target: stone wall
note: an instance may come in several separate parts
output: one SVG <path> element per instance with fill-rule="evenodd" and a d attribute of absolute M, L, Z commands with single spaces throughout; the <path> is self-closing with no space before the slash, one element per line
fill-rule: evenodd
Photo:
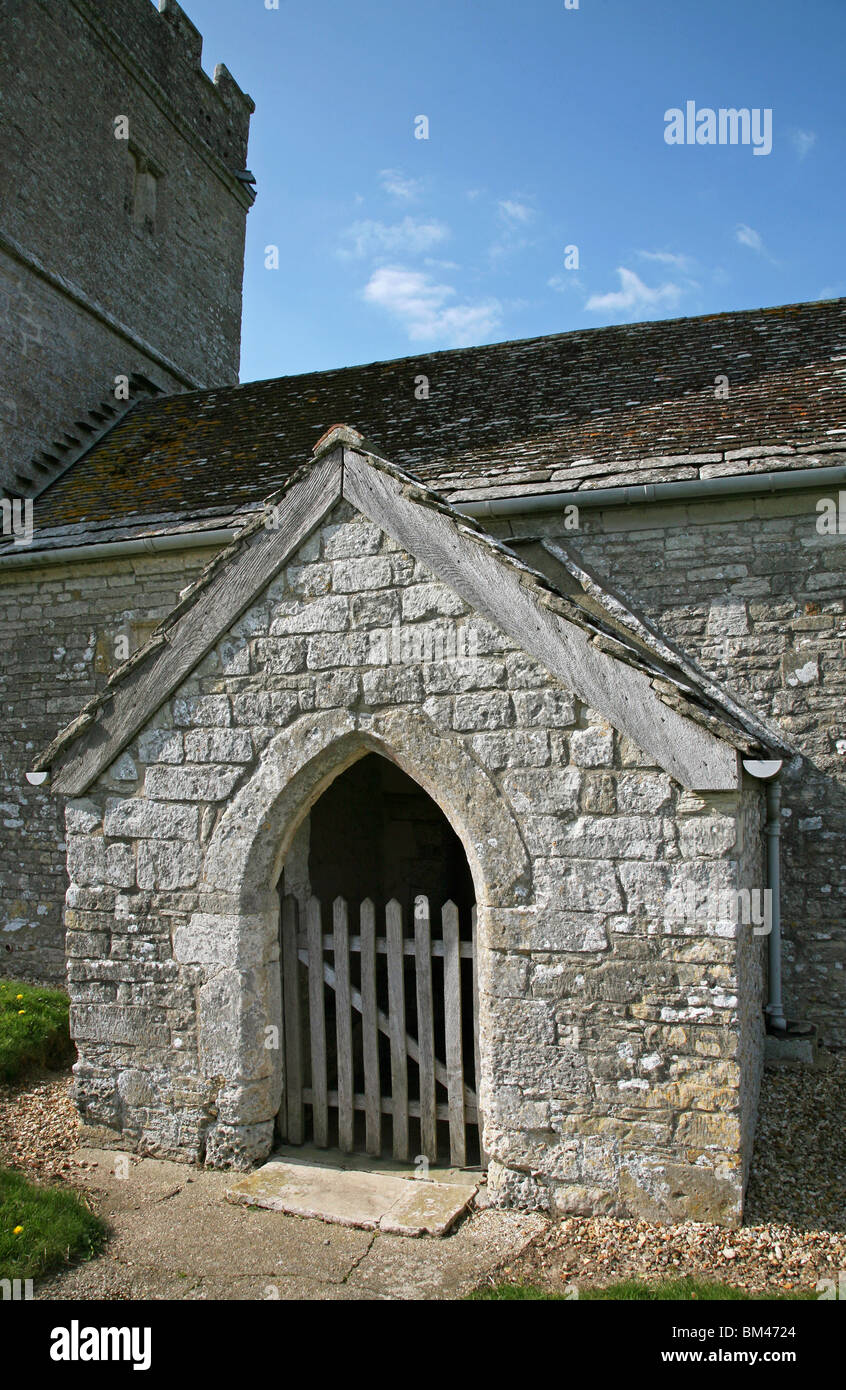
<path fill-rule="evenodd" d="M 482 1104 L 494 1200 L 561 1211 L 589 1210 L 735 1221 L 739 1218 L 761 1039 L 760 990 L 754 951 L 731 912 L 724 920 L 714 906 L 718 891 L 761 886 L 756 790 L 692 797 L 402 550 L 343 503 L 84 797 L 67 805 L 69 884 L 66 915 L 77 1097 L 91 1137 L 156 1154 L 242 1167 L 268 1155 L 283 1084 L 278 1050 L 267 1046 L 267 1028 L 280 1022 L 277 877 L 304 815 L 337 773 L 368 750 L 391 756 L 439 802 L 463 842 L 473 874 L 479 913 Z M 427 660 L 447 634 L 470 630 L 474 655 Z"/>
<path fill-rule="evenodd" d="M 783 773 L 782 849 L 785 1004 L 789 1017 L 815 1022 L 826 1045 L 846 1046 L 846 494 L 841 532 L 820 534 L 816 502 L 829 494 L 819 489 L 731 501 L 707 501 L 683 506 L 653 503 L 646 507 L 580 508 L 580 531 L 564 531 L 559 520 L 537 517 L 495 529 L 501 534 L 543 534 L 571 546 L 750 708 L 780 728 L 802 754 Z M 832 453 L 818 462 L 838 463 L 844 457 Z"/>
<path fill-rule="evenodd" d="M 4 132 L 0 158 L 0 182 L 15 195 L 4 198 L 0 215 L 0 288 L 3 328 L 0 337 L 0 459 L 5 467 L 23 464 L 114 390 L 114 375 L 142 371 L 167 389 L 234 383 L 238 374 L 244 236 L 248 195 L 233 175 L 245 167 L 251 104 L 224 69 L 213 83 L 200 68 L 200 37 L 172 0 L 158 13 L 149 0 L 71 0 L 59 5 L 43 0 L 8 0 L 0 10 L 0 46 L 17 59 L 6 66 L 0 103 Z M 115 118 L 126 116 L 128 139 L 116 139 Z"/>
<path fill-rule="evenodd" d="M 55 796 L 27 783 L 24 776 L 34 757 L 78 712 L 84 702 L 100 688 L 121 660 L 118 638 L 125 637 L 131 653 L 178 601 L 179 591 L 197 575 L 212 552 L 199 549 L 178 554 L 142 555 L 126 559 L 82 562 L 71 572 L 65 564 L 50 564 L 3 571 L 0 587 L 0 629 L 3 633 L 3 654 L 0 672 L 0 970 L 4 974 L 63 984 L 65 971 L 62 905 L 67 881 L 63 814 Z"/>

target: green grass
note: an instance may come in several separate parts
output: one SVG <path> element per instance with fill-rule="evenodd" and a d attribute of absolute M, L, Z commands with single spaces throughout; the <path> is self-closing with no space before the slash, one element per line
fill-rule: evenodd
<path fill-rule="evenodd" d="M 0 1279 L 35 1279 L 61 1266 L 72 1258 L 89 1258 L 99 1250 L 105 1241 L 107 1230 L 104 1222 L 90 1211 L 74 1191 L 55 1187 L 40 1187 L 30 1182 L 21 1172 L 0 1167 Z"/>
<path fill-rule="evenodd" d="M 652 1282 L 630 1279 L 619 1281 L 603 1287 L 579 1288 L 578 1301 L 812 1301 L 818 1296 L 811 1290 L 760 1292 L 752 1292 L 726 1284 L 685 1278 Z M 566 1292 L 551 1292 L 541 1287 L 527 1284 L 503 1282 L 497 1285 L 477 1289 L 468 1296 L 472 1301 L 569 1301 Z"/>
<path fill-rule="evenodd" d="M 69 1034 L 69 1002 L 67 996 L 60 991 L 11 980 L 0 980 L 0 1082 L 12 1082 L 24 1075 L 29 1069 L 40 1067 L 59 1068 L 73 1057 L 73 1047 Z"/>

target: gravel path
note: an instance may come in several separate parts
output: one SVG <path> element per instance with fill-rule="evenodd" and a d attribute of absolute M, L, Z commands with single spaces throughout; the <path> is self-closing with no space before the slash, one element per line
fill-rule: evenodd
<path fill-rule="evenodd" d="M 530 1244 L 510 1264 L 488 1265 L 488 1279 L 507 1277 L 561 1289 L 564 1284 L 597 1284 L 628 1276 L 656 1278 L 689 1274 L 728 1282 L 751 1290 L 809 1288 L 846 1270 L 846 1150 L 843 1143 L 843 1120 L 846 1113 L 846 1055 L 823 1053 L 820 1069 L 780 1068 L 765 1073 L 754 1164 L 748 1192 L 746 1223 L 740 1231 L 696 1222 L 672 1226 L 608 1218 L 572 1218 L 535 1227 Z M 0 1162 L 20 1167 L 41 1180 L 70 1182 L 101 1204 L 94 1168 L 77 1149 L 77 1118 L 70 1096 L 70 1074 L 44 1073 L 20 1085 L 0 1087 Z M 445 1258 L 451 1242 L 431 1242 Z M 131 1264 L 130 1250 L 120 1257 Z"/>
<path fill-rule="evenodd" d="M 46 1071 L 15 1085 L 0 1085 L 0 1164 L 24 1168 L 30 1176 L 46 1181 L 70 1179 L 78 1174 L 78 1168 L 71 1160 L 77 1145 L 78 1116 L 70 1096 L 71 1078 L 70 1072 L 58 1074 Z"/>

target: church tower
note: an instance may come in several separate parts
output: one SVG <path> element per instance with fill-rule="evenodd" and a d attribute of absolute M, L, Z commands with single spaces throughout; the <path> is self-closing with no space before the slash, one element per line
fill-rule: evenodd
<path fill-rule="evenodd" d="M 201 68 L 202 37 L 174 0 L 79 0 L 4 0 L 0 10 L 0 51 L 3 55 L 0 164 L 0 490 L 35 497 L 139 396 L 237 383 L 246 213 L 255 196 L 246 166 L 249 123 L 254 104 L 221 64 L 211 80 Z"/>

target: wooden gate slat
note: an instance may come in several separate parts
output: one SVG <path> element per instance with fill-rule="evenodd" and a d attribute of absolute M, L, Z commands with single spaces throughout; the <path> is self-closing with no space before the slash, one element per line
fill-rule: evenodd
<path fill-rule="evenodd" d="M 386 914 L 389 1002 L 389 1029 L 391 1057 L 392 1123 L 392 1140 L 393 1158 L 407 1161 L 410 1157 L 408 1113 L 408 1091 L 405 1002 L 404 986 L 402 916 L 400 904 L 394 899 L 387 904 Z"/>
<path fill-rule="evenodd" d="M 391 1096 L 383 1096 L 379 1099 L 383 1115 L 391 1116 L 393 1112 L 393 1102 Z M 366 1109 L 366 1097 L 361 1093 L 355 1092 L 354 1097 L 354 1110 L 364 1113 Z M 437 1119 L 449 1122 L 449 1109 L 446 1103 L 439 1102 L 436 1107 Z M 413 1100 L 408 1102 L 408 1112 L 411 1117 L 418 1118 L 420 1113 L 419 1103 Z M 338 1095 L 336 1090 L 329 1090 L 328 1097 L 330 1107 L 337 1107 Z M 305 1103 L 310 1105 L 312 1098 L 310 1087 L 304 1087 L 303 1094 Z M 474 1108 L 468 1108 L 467 1120 L 475 1123 L 475 1112 Z"/>
<path fill-rule="evenodd" d="M 313 896 L 308 903 L 307 916 L 309 1002 L 311 1055 L 311 1083 L 314 1142 L 317 1147 L 328 1147 L 328 1089 L 323 957 L 323 939 L 320 902 Z"/>
<path fill-rule="evenodd" d="M 418 1038 L 421 1122 L 421 1146 L 423 1154 L 432 1162 L 437 1162 L 437 1138 L 433 999 L 431 953 L 431 930 L 428 899 L 421 894 L 415 900 L 414 910 L 415 918 L 417 1024 Z"/>
<path fill-rule="evenodd" d="M 297 1144 L 303 1143 L 303 1088 L 297 940 L 298 918 L 297 902 L 292 895 L 286 895 L 283 902 L 282 936 L 285 1055 L 285 1085 L 288 1143 Z"/>
<path fill-rule="evenodd" d="M 444 944 L 444 996 L 446 1061 L 448 1077 L 448 1104 L 449 1114 L 450 1160 L 453 1165 L 461 1167 L 466 1166 L 466 1144 L 463 1069 L 461 996 L 461 971 L 459 949 L 459 922 L 458 909 L 451 900 L 442 907 L 442 932 Z"/>
<path fill-rule="evenodd" d="M 348 914 L 346 901 L 338 896 L 333 905 L 334 958 L 336 982 L 336 1025 L 337 1047 L 339 1148 L 344 1152 L 352 1152 L 354 1132 L 352 1032 L 352 1011 L 350 990 Z"/>
<path fill-rule="evenodd" d="M 377 1157 L 381 1151 L 381 1122 L 376 979 L 375 912 L 373 901 L 368 898 L 361 903 L 360 914 L 362 1024 L 366 1107 L 366 1153 Z"/>
<path fill-rule="evenodd" d="M 419 1052 L 416 1040 L 406 1032 L 405 1045 L 408 1057 L 415 1062 L 419 1062 Z M 391 1031 L 389 1017 L 381 1010 L 377 1010 L 378 1030 L 389 1038 Z M 436 1079 L 445 1087 L 449 1084 L 446 1067 L 436 1057 L 435 1066 Z M 324 980 L 334 991 L 336 988 L 336 975 L 332 966 L 324 962 Z M 362 1002 L 360 992 L 351 985 L 350 996 L 352 1006 L 357 1012 L 362 1013 Z M 304 964 L 308 965 L 308 951 L 305 947 L 300 950 L 300 959 Z"/>
<path fill-rule="evenodd" d="M 474 1064 L 475 1068 L 474 1087 L 477 1104 L 477 1122 L 480 1153 L 480 1161 L 484 1166 L 487 1161 L 487 1156 L 482 1146 L 482 1116 L 479 1101 L 481 1082 L 480 1044 L 479 1023 L 478 954 L 477 927 L 477 908 L 475 903 L 471 910 L 471 928 L 472 950 Z"/>

